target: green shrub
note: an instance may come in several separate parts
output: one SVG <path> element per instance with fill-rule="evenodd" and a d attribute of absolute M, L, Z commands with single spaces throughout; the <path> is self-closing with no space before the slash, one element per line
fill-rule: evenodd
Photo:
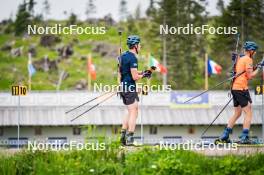
<path fill-rule="evenodd" d="M 106 150 L 83 150 L 79 151 L 75 150 L 71 151 L 35 151 L 37 152 L 24 151 L 11 155 L 0 156 L 0 174 L 6 175 L 13 174 L 23 175 L 38 174 L 42 175 L 57 174 L 69 174 L 73 175 L 92 174 L 126 174 L 130 175 L 141 174 L 156 174 L 160 175 L 175 174 L 213 174 L 217 175 L 246 174 L 264 174 L 264 154 L 259 154 L 248 156 L 235 156 L 209 157 L 189 151 L 183 151 L 179 150 L 175 151 L 169 150 L 160 150 L 148 147 L 140 149 L 135 148 L 131 151 L 117 148 L 116 143 L 106 147 Z"/>

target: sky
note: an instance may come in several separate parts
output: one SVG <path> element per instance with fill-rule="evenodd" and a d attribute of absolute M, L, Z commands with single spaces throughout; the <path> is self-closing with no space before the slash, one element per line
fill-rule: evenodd
<path fill-rule="evenodd" d="M 85 11 L 88 0 L 49 0 L 51 8 L 50 10 L 51 14 L 47 18 L 54 19 L 58 19 L 56 20 L 64 19 L 68 18 L 69 13 L 65 15 L 64 11 L 71 12 L 77 14 L 79 19 L 83 20 L 86 19 Z M 93 15 L 93 17 L 103 17 L 111 13 L 113 18 L 118 21 L 119 17 L 119 6 L 120 0 L 94 0 L 96 7 L 96 14 Z M 5 0 L 5 3 L 1 3 L 0 12 L 0 21 L 9 18 L 11 15 L 14 18 L 17 11 L 18 5 L 25 0 Z M 142 13 L 142 17 L 149 4 L 149 0 L 127 0 L 127 8 L 129 12 L 133 14 L 137 6 L 140 5 Z M 209 4 L 208 3 L 207 10 L 210 15 L 216 15 L 219 13 L 216 7 L 217 0 L 207 0 Z M 35 0 L 37 3 L 35 7 L 35 12 L 38 14 L 42 13 L 43 3 L 44 0 Z M 226 5 L 231 0 L 224 0 Z"/>

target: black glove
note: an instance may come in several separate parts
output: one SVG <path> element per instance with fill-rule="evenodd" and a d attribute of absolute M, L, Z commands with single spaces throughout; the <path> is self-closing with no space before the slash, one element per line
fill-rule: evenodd
<path fill-rule="evenodd" d="M 257 68 L 259 68 L 259 69 L 263 67 L 264 65 L 264 59 L 263 59 L 257 64 Z"/>
<path fill-rule="evenodd" d="M 146 70 L 142 72 L 143 77 L 141 78 L 146 78 L 150 79 L 152 74 L 153 73 L 149 70 Z"/>

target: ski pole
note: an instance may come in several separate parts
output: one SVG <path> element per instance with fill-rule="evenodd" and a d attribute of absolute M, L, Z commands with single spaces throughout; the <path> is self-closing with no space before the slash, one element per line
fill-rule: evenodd
<path fill-rule="evenodd" d="M 224 83 L 229 81 L 240 76 L 247 71 L 244 71 L 231 77 L 219 83 L 213 87 L 208 89 L 209 90 L 204 91 L 197 95 L 191 98 L 184 102 L 185 103 L 186 103 L 196 98 L 209 91 L 212 90 L 221 85 L 224 84 Z"/>
<path fill-rule="evenodd" d="M 218 114 L 215 118 L 205 130 L 202 134 L 201 136 L 202 138 L 207 131 L 212 125 L 215 121 L 226 108 L 231 101 L 232 101 L 233 97 L 231 98 L 230 99 Z M 244 71 L 245 72 L 241 72 L 240 75 L 241 75 L 246 72 Z M 252 69 L 256 69 L 257 66 L 256 66 Z M 256 64 L 258 65 L 261 63 Z"/>
<path fill-rule="evenodd" d="M 232 58 L 232 71 L 231 72 L 233 76 L 235 73 L 235 69 L 238 57 L 238 47 L 240 36 L 239 32 L 238 34 L 237 32 L 237 36 L 235 50 L 236 57 L 233 61 L 233 55 Z M 230 89 L 232 89 L 233 83 L 235 79 L 234 77 L 230 83 Z"/>
<path fill-rule="evenodd" d="M 213 124 L 215 121 L 221 114 L 232 100 L 233 98 L 234 97 L 230 98 L 230 99 L 218 114 L 210 124 L 204 131 L 201 136 L 202 138 L 204 135 L 207 131 Z"/>
<path fill-rule="evenodd" d="M 73 108 L 68 111 L 65 112 L 66 114 L 75 110 L 93 101 L 97 99 L 110 93 L 112 92 L 107 92 L 103 94 L 101 94 L 101 95 L 94 98 L 80 105 Z"/>
<path fill-rule="evenodd" d="M 90 111 L 98 106 L 104 102 L 109 99 L 116 94 L 116 92 L 114 93 L 101 101 L 95 105 L 91 107 L 87 110 L 77 116 L 70 121 L 72 122 L 86 113 Z"/>
<path fill-rule="evenodd" d="M 119 37 L 119 56 L 121 56 L 122 52 L 122 31 L 120 30 L 118 31 Z"/>
<path fill-rule="evenodd" d="M 236 46 L 235 50 L 237 54 L 238 50 L 238 46 L 240 37 L 240 33 L 237 33 Z"/>
<path fill-rule="evenodd" d="M 121 62 L 122 48 L 122 31 L 120 28 L 118 32 L 119 38 L 119 54 L 118 58 L 117 62 L 118 60 L 117 69 L 117 83 L 120 84 L 121 82 Z M 120 93 L 117 93 L 117 97 L 119 94 Z M 120 86 L 119 87 L 120 89 Z"/>

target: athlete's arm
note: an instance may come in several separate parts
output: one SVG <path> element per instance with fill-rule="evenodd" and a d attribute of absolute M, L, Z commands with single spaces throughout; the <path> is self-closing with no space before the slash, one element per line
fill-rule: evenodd
<path fill-rule="evenodd" d="M 258 68 L 256 69 L 253 71 L 254 70 L 249 70 L 247 71 L 247 75 L 248 79 L 251 79 L 255 77 L 258 73 L 259 68 L 258 70 Z"/>
<path fill-rule="evenodd" d="M 137 69 L 138 68 L 132 68 L 130 69 L 133 80 L 136 80 L 134 81 L 141 79 L 142 77 L 142 75 L 140 75 Z"/>
<path fill-rule="evenodd" d="M 138 70 L 138 63 L 136 57 L 132 57 L 130 60 L 130 70 L 132 77 L 134 81 L 138 80 L 144 76 L 142 74 L 141 76 Z"/>
<path fill-rule="evenodd" d="M 251 60 L 247 61 L 246 66 L 246 74 L 248 79 L 252 79 L 253 78 L 257 75 L 258 71 L 258 68 L 254 70 L 253 69 L 253 62 L 254 61 Z"/>

